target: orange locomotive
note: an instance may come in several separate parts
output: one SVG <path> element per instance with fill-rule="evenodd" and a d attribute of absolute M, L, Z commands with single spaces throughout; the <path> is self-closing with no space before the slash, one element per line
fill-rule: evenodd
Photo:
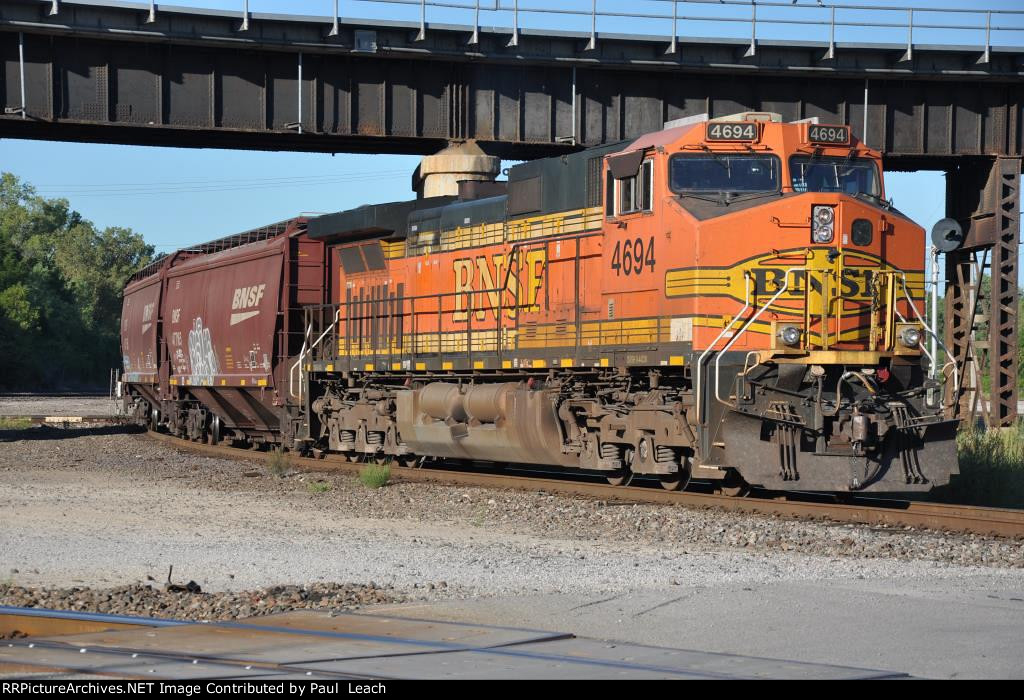
<path fill-rule="evenodd" d="M 612 483 L 627 483 L 635 473 L 656 476 L 666 488 L 682 488 L 691 477 L 715 480 L 724 492 L 737 493 L 752 485 L 775 489 L 890 492 L 924 491 L 946 482 L 958 470 L 953 439 L 956 423 L 941 402 L 956 370 L 937 367 L 925 350 L 923 230 L 885 201 L 880 154 L 853 139 L 848 126 L 781 122 L 776 115 L 747 113 L 721 119 L 694 119 L 635 140 L 514 166 L 506 183 L 468 183 L 462 196 L 371 206 L 311 219 L 305 236 L 326 246 L 330 304 L 306 308 L 305 343 L 286 369 L 298 444 L 360 457 L 387 454 L 409 462 L 427 458 L 544 464 L 603 472 Z"/>

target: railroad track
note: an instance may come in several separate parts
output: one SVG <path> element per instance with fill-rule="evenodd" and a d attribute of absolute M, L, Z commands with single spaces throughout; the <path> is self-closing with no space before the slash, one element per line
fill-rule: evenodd
<path fill-rule="evenodd" d="M 896 528 L 923 529 L 1024 539 L 1024 510 L 863 498 L 850 503 L 823 503 L 813 495 L 781 495 L 768 492 L 741 498 L 705 493 L 664 491 L 660 487 L 616 486 L 583 480 L 577 475 L 570 474 L 560 478 L 530 476 L 518 469 L 502 473 L 436 467 L 415 468 L 391 466 L 393 480 L 414 482 L 428 482 L 483 487 L 541 491 L 607 501 L 675 505 L 756 514 L 764 514 L 796 519 L 808 519 Z M 207 455 L 249 461 L 258 453 L 233 447 L 199 444 L 149 430 L 147 437 L 178 448 Z M 321 459 L 293 456 L 290 463 L 302 472 L 357 473 L 363 465 L 338 456 L 327 456 Z"/>
<path fill-rule="evenodd" d="M 657 486 L 614 486 L 589 480 L 587 475 L 518 468 L 498 472 L 494 469 L 475 470 L 464 467 L 454 469 L 435 466 L 416 468 L 392 466 L 393 480 L 540 491 L 622 503 L 668 504 L 754 514 L 763 514 L 795 519 L 807 519 L 893 528 L 910 528 L 1024 539 L 1024 510 L 856 497 L 847 503 L 823 502 L 823 494 L 785 494 L 759 491 L 742 498 L 690 491 L 668 492 Z M 250 462 L 259 453 L 234 447 L 199 444 L 148 430 L 147 437 L 178 448 L 214 456 Z M 329 455 L 321 459 L 292 456 L 291 463 L 303 472 L 357 473 L 362 466 L 339 456 Z M 121 417 L 19 416 L 41 424 L 64 425 L 124 422 Z"/>

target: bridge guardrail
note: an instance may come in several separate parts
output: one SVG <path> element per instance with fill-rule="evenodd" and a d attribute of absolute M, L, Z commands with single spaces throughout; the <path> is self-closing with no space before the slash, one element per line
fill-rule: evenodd
<path fill-rule="evenodd" d="M 989 8 L 851 4 L 806 0 L 637 0 L 627 11 L 620 0 L 322 0 L 325 24 L 332 26 L 328 34 L 337 35 L 342 21 L 357 22 L 388 19 L 419 22 L 418 40 L 426 39 L 433 23 L 464 26 L 470 35 L 467 45 L 479 44 L 480 31 L 509 34 L 508 46 L 517 47 L 521 30 L 558 29 L 590 34 L 586 49 L 596 49 L 601 36 L 614 26 L 614 33 L 665 37 L 668 53 L 674 53 L 685 37 L 736 39 L 750 37 L 746 56 L 755 55 L 759 40 L 793 38 L 828 43 L 827 57 L 833 57 L 838 41 L 864 43 L 864 35 L 876 41 L 879 30 L 905 39 L 905 60 L 912 60 L 915 44 L 932 43 L 977 46 L 983 63 L 988 61 L 992 48 L 1024 46 L 1024 10 Z M 274 16 L 252 13 L 249 0 L 233 0 L 221 3 L 221 9 L 237 3 L 240 31 L 248 31 L 251 21 Z M 159 2 L 139 3 L 140 9 L 148 12 L 146 22 L 155 22 L 162 11 Z M 51 4 L 50 15 L 60 15 L 62 0 L 42 0 Z M 771 36 L 782 28 L 799 34 L 794 37 Z M 387 9 L 387 17 L 374 16 L 381 7 Z M 699 24 L 701 32 L 689 31 Z"/>

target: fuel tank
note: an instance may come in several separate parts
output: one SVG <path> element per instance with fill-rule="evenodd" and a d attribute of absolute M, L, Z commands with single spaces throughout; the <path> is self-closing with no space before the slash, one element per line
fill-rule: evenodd
<path fill-rule="evenodd" d="M 396 398 L 397 426 L 401 439 L 412 453 L 457 459 L 578 466 L 578 457 L 574 454 L 563 454 L 561 447 L 564 442 L 554 403 L 556 394 L 545 390 L 528 388 L 525 383 L 505 383 L 462 385 L 446 382 L 433 382 L 417 389 L 399 391 Z"/>

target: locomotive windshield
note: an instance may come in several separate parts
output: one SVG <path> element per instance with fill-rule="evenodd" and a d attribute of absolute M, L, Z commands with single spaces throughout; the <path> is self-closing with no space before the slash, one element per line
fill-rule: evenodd
<path fill-rule="evenodd" d="M 790 166 L 793 188 L 797 192 L 838 192 L 852 195 L 865 194 L 877 197 L 880 195 L 877 172 L 874 162 L 864 159 L 853 159 L 834 157 L 817 157 L 806 155 L 797 155 L 790 158 Z"/>
<path fill-rule="evenodd" d="M 697 192 L 774 192 L 779 190 L 780 161 L 778 157 L 770 155 L 728 154 L 709 153 L 697 155 L 675 155 L 670 160 L 670 186 L 673 191 L 681 193 Z"/>

